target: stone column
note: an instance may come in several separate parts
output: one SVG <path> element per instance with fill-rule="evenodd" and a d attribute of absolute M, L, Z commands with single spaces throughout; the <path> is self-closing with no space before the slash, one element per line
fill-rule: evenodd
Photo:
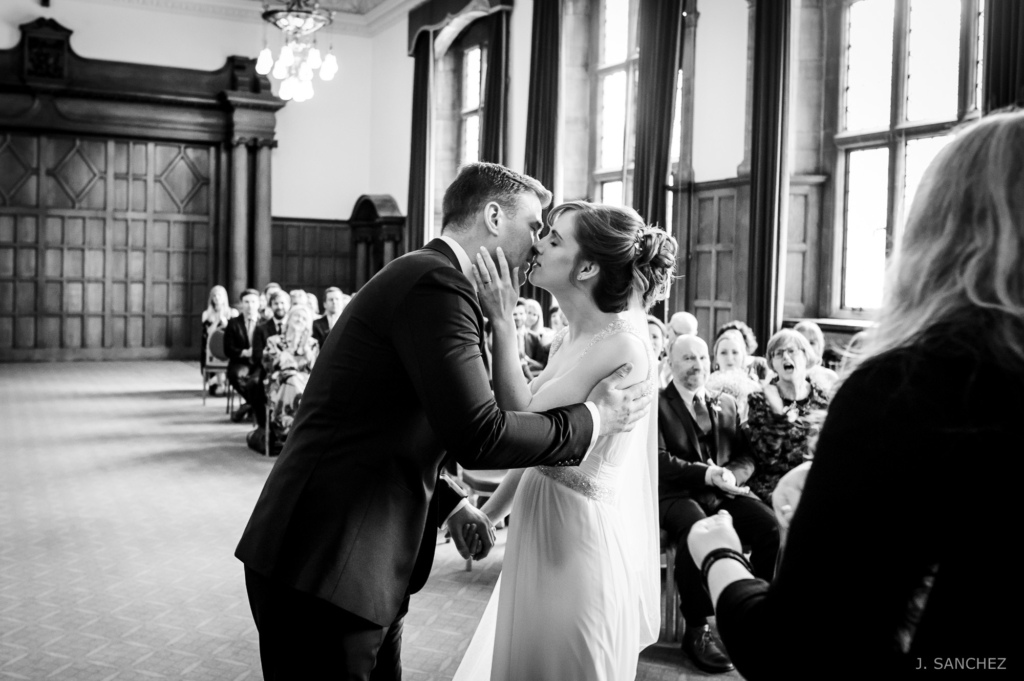
<path fill-rule="evenodd" d="M 228 266 L 229 296 L 232 302 L 238 301 L 242 291 L 249 286 L 249 168 L 247 139 L 234 139 L 233 144 L 230 176 L 231 192 L 231 215 Z"/>
<path fill-rule="evenodd" d="M 277 144 L 272 140 L 260 139 L 256 146 L 255 186 L 253 244 L 253 283 L 260 288 L 271 281 L 271 150 Z"/>

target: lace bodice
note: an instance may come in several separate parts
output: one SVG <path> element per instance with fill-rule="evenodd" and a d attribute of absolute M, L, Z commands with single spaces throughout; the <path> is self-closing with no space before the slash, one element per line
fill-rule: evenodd
<path fill-rule="evenodd" d="M 536 470 L 581 494 L 597 501 L 611 502 L 616 498 L 622 465 L 630 454 L 640 455 L 646 444 L 647 428 L 641 426 L 647 421 L 639 423 L 632 431 L 600 437 L 585 461 L 577 467 L 557 467 L 539 466 Z M 631 333 L 642 341 L 648 354 L 648 369 L 643 394 L 650 394 L 656 390 L 658 365 L 650 344 L 649 335 L 639 330 L 626 319 L 617 319 L 593 337 L 580 355 L 580 362 L 596 344 L 618 333 Z M 554 356 L 560 348 L 568 329 L 563 329 L 552 341 L 550 356 Z"/>

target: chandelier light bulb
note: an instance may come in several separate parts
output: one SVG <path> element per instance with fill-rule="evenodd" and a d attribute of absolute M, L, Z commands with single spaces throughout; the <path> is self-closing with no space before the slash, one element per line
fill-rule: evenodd
<path fill-rule="evenodd" d="M 308 53 L 307 60 L 311 68 L 318 69 L 322 66 L 323 62 L 320 52 L 317 47 L 312 47 Z"/>
<path fill-rule="evenodd" d="M 266 75 L 270 73 L 274 62 L 270 48 L 264 47 L 259 54 L 255 69 L 258 74 L 262 75 Z"/>
<path fill-rule="evenodd" d="M 323 81 L 331 81 L 336 74 L 338 69 L 337 59 L 333 53 L 329 53 L 324 60 L 319 72 L 320 76 Z"/>
<path fill-rule="evenodd" d="M 289 45 L 283 45 L 279 55 L 279 63 L 283 63 L 286 67 L 291 65 L 295 62 L 293 51 Z"/>
<path fill-rule="evenodd" d="M 311 81 L 314 75 L 312 67 L 308 61 L 303 61 L 299 67 L 298 72 L 298 77 L 300 81 L 307 82 Z"/>
<path fill-rule="evenodd" d="M 278 96 L 283 100 L 287 101 L 292 99 L 295 94 L 295 86 L 296 82 L 294 78 L 288 76 L 281 84 Z"/>
<path fill-rule="evenodd" d="M 283 80 L 288 77 L 289 71 L 288 67 L 283 61 L 279 59 L 275 65 L 273 69 L 272 75 L 275 79 L 279 80 Z"/>
<path fill-rule="evenodd" d="M 311 81 L 302 81 L 297 84 L 296 89 L 296 101 L 305 101 L 313 97 L 314 93 Z"/>

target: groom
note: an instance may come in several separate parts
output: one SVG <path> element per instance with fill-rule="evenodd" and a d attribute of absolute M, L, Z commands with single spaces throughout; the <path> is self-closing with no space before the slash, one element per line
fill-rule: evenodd
<path fill-rule="evenodd" d="M 499 411 L 490 391 L 484 357 L 483 318 L 471 278 L 471 260 L 483 246 L 493 255 L 500 246 L 512 267 L 526 265 L 550 194 L 538 181 L 494 164 L 467 165 L 444 194 L 442 237 L 386 266 L 353 297 L 322 348 L 282 454 L 272 470 L 235 553 L 245 565 L 247 591 L 259 634 L 262 667 L 267 680 L 337 678 L 380 681 L 401 678 L 400 651 L 402 627 L 410 596 L 422 587 L 430 571 L 438 527 L 446 521 L 461 554 L 483 558 L 493 542 L 485 516 L 438 476 L 451 458 L 468 469 L 579 465 L 600 435 L 629 429 L 649 408 L 639 386 L 621 391 L 613 388 L 630 370 L 623 366 L 593 390 L 588 402 L 535 414 Z M 472 547 L 464 540 L 480 527 Z"/>

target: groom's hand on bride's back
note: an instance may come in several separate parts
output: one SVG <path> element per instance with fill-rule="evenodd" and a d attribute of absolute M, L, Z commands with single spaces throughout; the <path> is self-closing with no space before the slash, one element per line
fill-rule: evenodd
<path fill-rule="evenodd" d="M 595 386 L 586 400 L 594 403 L 600 414 L 601 429 L 599 435 L 603 436 L 613 433 L 631 431 L 637 421 L 647 415 L 653 398 L 653 392 L 648 390 L 646 395 L 644 391 L 648 388 L 648 383 L 644 381 L 630 387 L 622 389 L 616 387 L 632 371 L 632 363 L 625 363 Z"/>

